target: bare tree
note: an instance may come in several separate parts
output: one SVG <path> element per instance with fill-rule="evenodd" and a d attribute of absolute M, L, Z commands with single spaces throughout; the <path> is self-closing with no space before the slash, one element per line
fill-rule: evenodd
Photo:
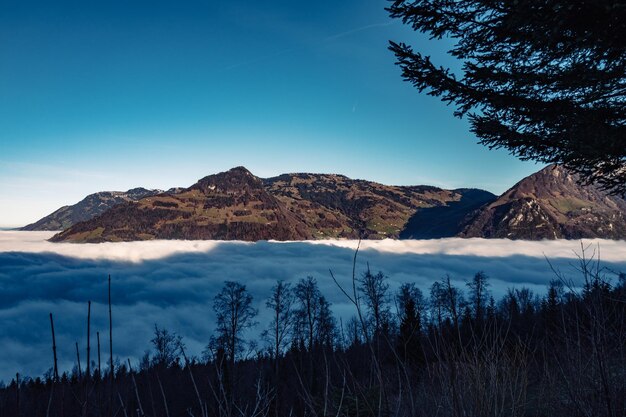
<path fill-rule="evenodd" d="M 288 338 L 293 322 L 293 313 L 294 295 L 289 283 L 285 283 L 280 279 L 272 289 L 272 293 L 266 302 L 266 307 L 272 312 L 272 320 L 267 328 L 264 332 L 264 336 L 268 339 L 271 344 L 271 353 L 276 361 L 289 342 Z"/>
<path fill-rule="evenodd" d="M 431 317 L 434 322 L 440 325 L 447 319 L 451 321 L 455 328 L 458 328 L 460 313 L 464 304 L 464 298 L 461 290 L 453 286 L 449 275 L 445 275 L 441 280 L 432 284 L 430 291 L 430 297 Z"/>
<path fill-rule="evenodd" d="M 363 342 L 362 331 L 359 322 L 356 316 L 352 316 L 346 324 L 345 333 L 345 337 L 344 335 L 346 346 L 344 347 L 356 346 L 360 346 Z"/>
<path fill-rule="evenodd" d="M 315 332 L 319 316 L 320 302 L 321 295 L 316 281 L 313 277 L 309 276 L 305 279 L 301 279 L 295 287 L 295 297 L 299 304 L 297 312 L 297 318 L 302 329 L 305 333 L 306 338 L 305 343 L 310 352 L 313 348 L 315 337 Z"/>
<path fill-rule="evenodd" d="M 442 292 L 438 295 L 443 296 L 443 304 L 453 322 L 455 328 L 459 329 L 459 320 L 460 312 L 465 304 L 462 291 L 452 285 L 450 276 L 446 274 L 442 279 Z"/>
<path fill-rule="evenodd" d="M 387 277 L 380 271 L 374 275 L 368 267 L 368 269 L 359 280 L 359 289 L 363 296 L 364 302 L 369 312 L 369 318 L 373 326 L 370 332 L 375 336 L 380 335 L 383 327 L 389 324 L 390 315 L 388 290 Z"/>
<path fill-rule="evenodd" d="M 180 351 L 179 347 L 183 337 L 178 336 L 174 333 L 170 332 L 166 329 L 159 329 L 156 323 L 154 329 L 154 336 L 151 342 L 155 351 L 152 361 L 155 365 L 159 366 L 168 367 L 178 360 Z"/>
<path fill-rule="evenodd" d="M 246 291 L 246 286 L 236 282 L 227 281 L 221 291 L 214 297 L 213 309 L 216 314 L 217 328 L 217 336 L 216 338 L 217 346 L 223 348 L 231 364 L 234 364 L 237 354 L 241 351 L 242 337 L 242 333 L 247 329 L 253 327 L 256 323 L 254 319 L 258 312 L 252 305 L 253 296 Z"/>

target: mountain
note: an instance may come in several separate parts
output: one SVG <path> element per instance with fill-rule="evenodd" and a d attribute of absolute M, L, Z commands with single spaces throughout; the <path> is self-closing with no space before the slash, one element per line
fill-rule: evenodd
<path fill-rule="evenodd" d="M 205 177 L 190 187 L 124 201 L 90 219 L 77 223 L 53 237 L 52 241 L 93 242 L 162 239 L 279 240 L 300 240 L 334 238 L 362 238 L 366 239 L 399 238 L 424 239 L 456 236 L 513 239 L 599 238 L 623 239 L 626 235 L 626 201 L 622 198 L 610 196 L 593 186 L 582 186 L 577 183 L 578 178 L 561 167 L 549 166 L 519 182 L 499 197 L 479 189 L 446 190 L 430 186 L 390 186 L 368 181 L 351 179 L 342 175 L 301 173 L 287 174 L 265 179 L 258 178 L 242 167 Z"/>
<path fill-rule="evenodd" d="M 562 167 L 551 165 L 521 180 L 496 200 L 476 211 L 458 236 L 465 237 L 502 238 L 535 240 L 564 238 L 569 239 L 596 238 L 622 239 L 626 238 L 626 200 L 616 196 L 611 196 L 593 186 L 582 186 L 577 183 L 578 177 Z"/>
<path fill-rule="evenodd" d="M 97 242 L 108 241 L 123 241 L 157 239 L 186 239 L 259 240 L 266 239 L 289 240 L 305 240 L 313 237 L 308 228 L 298 219 L 275 197 L 266 191 L 262 180 L 254 176 L 242 166 L 226 172 L 205 177 L 190 187 L 173 194 L 161 194 L 118 205 L 99 216 L 85 222 L 81 222 L 54 236 L 51 241 Z"/>
<path fill-rule="evenodd" d="M 146 197 L 158 194 L 164 192 L 161 190 L 151 190 L 143 188 L 135 188 L 125 192 L 115 191 L 108 191 L 100 192 L 89 195 L 76 204 L 69 206 L 64 206 L 34 223 L 21 228 L 20 230 L 31 231 L 48 231 L 63 230 L 79 222 L 88 220 L 103 213 L 114 206 L 126 202 L 139 200 Z"/>
<path fill-rule="evenodd" d="M 354 180 L 342 175 L 320 174 L 285 174 L 277 177 L 265 180 L 266 187 L 313 230 L 316 238 L 326 238 L 337 237 L 374 239 L 407 237 L 418 238 L 443 237 L 434 235 L 441 232 L 431 230 L 415 220 L 422 213 L 426 213 L 430 210 L 439 210 L 443 213 L 449 212 L 459 205 L 466 207 L 466 201 L 470 200 L 478 202 L 465 210 L 461 216 L 450 215 L 441 219 L 442 230 L 453 236 L 460 231 L 461 221 L 468 212 L 487 202 L 494 200 L 495 196 L 487 191 L 466 189 L 446 190 L 430 186 L 390 186 L 363 180 Z"/>
<path fill-rule="evenodd" d="M 52 241 L 92 242 L 158 239 L 215 239 L 252 241 L 265 239 L 286 240 L 299 240 L 329 238 L 356 238 L 360 236 L 367 239 L 398 238 L 402 235 L 411 236 L 432 236 L 440 233 L 416 223 L 415 216 L 429 209 L 438 208 L 444 214 L 439 221 L 445 231 L 451 236 L 461 231 L 462 221 L 467 213 L 479 205 L 495 200 L 494 194 L 479 190 L 445 190 L 428 186 L 389 186 L 362 180 L 353 180 L 342 175 L 324 174 L 288 174 L 266 179 L 258 178 L 241 166 L 225 172 L 205 177 L 190 187 L 176 193 L 155 195 L 118 205 L 90 220 L 78 223 L 53 237 Z"/>

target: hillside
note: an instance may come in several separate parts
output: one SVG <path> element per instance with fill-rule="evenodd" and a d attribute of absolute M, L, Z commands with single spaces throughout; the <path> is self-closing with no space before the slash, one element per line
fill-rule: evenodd
<path fill-rule="evenodd" d="M 446 190 L 430 186 L 390 186 L 363 180 L 354 180 L 342 175 L 301 173 L 287 174 L 265 179 L 258 178 L 242 167 L 205 177 L 190 187 L 122 202 L 90 219 L 77 223 L 54 237 L 52 241 L 91 242 L 169 239 L 270 240 L 301 240 L 330 238 L 373 239 L 391 238 L 420 239 L 451 237 L 474 237 L 519 239 L 596 238 L 622 239 L 626 237 L 626 200 L 608 195 L 595 187 L 578 185 L 576 177 L 560 167 L 550 166 L 522 180 L 498 198 L 487 191 L 476 189 Z"/>
<path fill-rule="evenodd" d="M 286 174 L 265 180 L 269 191 L 283 202 L 317 233 L 317 237 L 345 237 L 356 238 L 360 236 L 367 239 L 398 238 L 405 234 L 413 233 L 415 227 L 410 221 L 418 212 L 436 208 L 444 210 L 457 204 L 465 199 L 470 190 L 446 190 L 429 186 L 390 186 L 363 180 L 354 180 L 341 175 L 317 174 Z M 454 232 L 450 235 L 458 234 L 460 219 L 448 219 L 446 223 Z M 483 190 L 483 203 L 493 200 L 496 196 Z"/>
<path fill-rule="evenodd" d="M 241 166 L 222 173 L 205 177 L 190 187 L 173 194 L 152 196 L 117 206 L 93 219 L 79 223 L 54 237 L 52 241 L 92 242 L 158 239 L 217 239 L 254 241 L 263 239 L 294 240 L 329 238 L 364 238 L 368 239 L 397 238 L 406 232 L 409 221 L 418 211 L 435 207 L 451 207 L 463 201 L 477 190 L 445 190 L 428 186 L 401 187 L 384 185 L 362 180 L 353 180 L 341 175 L 321 174 L 287 174 L 267 179 L 258 178 Z M 460 231 L 460 220 L 466 212 L 443 221 L 452 235 Z M 483 203 L 490 201 L 496 197 L 481 190 Z M 410 230 L 417 229 L 413 222 Z"/>
<path fill-rule="evenodd" d="M 294 240 L 308 239 L 312 237 L 307 227 L 285 208 L 283 204 L 264 189 L 263 182 L 244 168 L 235 168 L 230 171 L 205 177 L 192 186 L 173 194 L 161 194 L 118 205 L 98 217 L 75 225 L 53 237 L 52 241 L 97 242 L 108 241 L 123 241 L 157 239 L 209 239 L 232 240 L 259 240 L 263 239 Z"/>
<path fill-rule="evenodd" d="M 551 165 L 517 183 L 496 200 L 476 212 L 460 234 L 461 237 L 505 238 L 516 239 L 528 239 L 532 240 L 564 238 L 568 239 L 595 238 L 622 239 L 626 238 L 626 199 L 609 195 L 593 186 L 582 186 L 577 183 L 577 176 L 560 167 Z"/>
<path fill-rule="evenodd" d="M 34 223 L 24 226 L 19 230 L 32 231 L 48 231 L 63 230 L 79 222 L 89 220 L 103 213 L 109 209 L 119 204 L 131 201 L 136 201 L 143 198 L 164 192 L 161 190 L 151 190 L 143 188 L 135 188 L 124 192 L 118 191 L 107 191 L 90 194 L 78 203 L 68 206 L 64 206 Z"/>

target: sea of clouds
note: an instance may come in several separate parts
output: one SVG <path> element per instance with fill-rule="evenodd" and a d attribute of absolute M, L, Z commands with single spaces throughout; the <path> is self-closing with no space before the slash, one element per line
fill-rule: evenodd
<path fill-rule="evenodd" d="M 293 282 L 310 275 L 316 278 L 322 292 L 331 303 L 336 314 L 345 320 L 353 314 L 352 309 L 329 275 L 330 268 L 342 285 L 350 284 L 355 250 L 359 242 L 344 240 L 305 242 L 271 242 L 159 241 L 89 244 L 49 243 L 51 232 L 0 231 L 0 347 L 0 380 L 7 382 L 17 373 L 38 377 L 51 367 L 52 357 L 49 312 L 54 314 L 60 368 L 69 371 L 75 364 L 75 341 L 82 347 L 81 360 L 85 358 L 87 301 L 92 300 L 92 352 L 95 359 L 95 333 L 100 330 L 103 349 L 108 343 L 107 277 L 112 276 L 112 287 L 115 357 L 137 361 L 149 346 L 155 324 L 182 335 L 191 354 L 200 355 L 214 329 L 213 298 L 227 280 L 243 282 L 254 296 L 260 329 L 269 322 L 264 302 L 277 279 Z M 448 274 L 456 285 L 461 286 L 478 271 L 484 271 L 490 278 L 492 292 L 497 299 L 510 287 L 525 286 L 539 293 L 544 292 L 548 282 L 555 277 L 552 267 L 578 283 L 579 275 L 576 270 L 583 245 L 587 256 L 599 256 L 608 273 L 626 271 L 626 241 L 600 240 L 539 242 L 453 238 L 433 240 L 392 240 L 360 242 L 356 265 L 357 275 L 369 267 L 375 271 L 381 270 L 388 276 L 392 291 L 404 282 L 413 282 L 426 292 L 433 282 Z"/>

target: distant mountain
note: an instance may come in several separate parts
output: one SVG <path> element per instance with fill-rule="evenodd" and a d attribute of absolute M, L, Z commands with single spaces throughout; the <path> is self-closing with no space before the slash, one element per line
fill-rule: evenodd
<path fill-rule="evenodd" d="M 299 240 L 329 238 L 355 238 L 378 239 L 387 237 L 398 238 L 402 235 L 411 236 L 435 236 L 438 232 L 416 223 L 416 214 L 439 206 L 443 214 L 439 222 L 450 236 L 460 232 L 465 215 L 481 204 L 496 199 L 493 194 L 479 190 L 445 190 L 428 186 L 415 186 L 411 187 L 389 186 L 362 180 L 353 180 L 341 175 L 323 174 L 287 174 L 267 179 L 258 178 L 241 166 L 222 173 L 205 177 L 192 186 L 176 193 L 156 195 L 118 205 L 95 218 L 75 225 L 54 237 L 52 241 L 94 242 L 157 239 L 215 239 L 255 241 L 264 239 L 287 240 Z M 424 214 L 426 221 L 430 222 L 428 214 Z"/>
<path fill-rule="evenodd" d="M 577 183 L 578 177 L 561 167 L 551 165 L 517 183 L 496 200 L 478 210 L 468 221 L 460 235 L 462 237 L 472 237 L 526 239 L 532 240 L 565 238 L 569 239 L 590 238 L 626 239 L 626 199 L 609 195 L 593 186 L 582 186 Z"/>
<path fill-rule="evenodd" d="M 244 168 L 235 168 L 230 171 L 205 177 L 192 186 L 177 193 L 156 195 L 139 200 L 118 205 L 92 220 L 79 223 L 53 237 L 52 241 L 95 242 L 158 239 L 197 239 L 252 240 L 272 239 L 285 240 L 312 239 L 311 231 L 298 219 L 276 198 L 266 191 L 262 180 L 254 176 Z"/>
<path fill-rule="evenodd" d="M 372 239 L 409 237 L 414 238 L 430 238 L 442 232 L 429 230 L 427 225 L 415 220 L 419 213 L 426 213 L 432 210 L 439 210 L 443 213 L 454 211 L 459 204 L 466 209 L 460 216 L 449 215 L 441 218 L 440 224 L 448 237 L 459 232 L 463 218 L 470 211 L 487 202 L 493 201 L 496 196 L 486 191 L 465 189 L 453 190 L 446 190 L 430 186 L 390 186 L 363 180 L 353 180 L 342 175 L 318 174 L 285 174 L 280 176 L 264 180 L 269 192 L 276 196 L 305 223 L 312 229 L 317 238 L 339 237 Z M 467 200 L 481 201 L 473 205 L 467 206 Z M 481 196 L 473 197 L 476 191 Z M 431 221 L 424 215 L 425 222 Z"/>
<path fill-rule="evenodd" d="M 519 239 L 596 238 L 626 239 L 626 200 L 608 195 L 595 187 L 578 185 L 576 176 L 559 167 L 550 166 L 522 180 L 500 197 L 479 189 L 446 190 L 429 186 L 389 186 L 363 180 L 354 180 L 341 175 L 299 173 L 261 179 L 241 167 L 203 178 L 189 188 L 171 190 L 167 193 L 154 193 L 135 200 L 130 198 L 94 214 L 95 210 L 88 210 L 92 218 L 77 223 L 53 237 L 52 241 L 93 242 L 162 239 L 279 240 L 302 240 L 332 238 L 362 238 L 366 239 L 399 238 L 426 239 L 458 236 Z"/>
<path fill-rule="evenodd" d="M 103 213 L 116 205 L 126 202 L 139 200 L 146 197 L 158 194 L 164 192 L 161 190 L 151 190 L 143 188 L 135 188 L 125 192 L 115 191 L 108 191 L 100 192 L 89 195 L 76 204 L 69 206 L 64 206 L 47 216 L 33 223 L 21 228 L 20 230 L 31 231 L 50 231 L 63 230 L 79 222 L 89 220 Z"/>

